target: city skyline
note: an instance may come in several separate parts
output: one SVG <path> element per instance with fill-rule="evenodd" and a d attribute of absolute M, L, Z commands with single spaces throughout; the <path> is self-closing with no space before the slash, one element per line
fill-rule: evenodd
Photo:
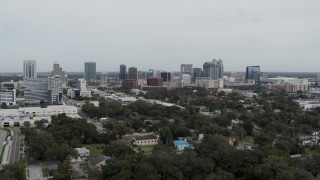
<path fill-rule="evenodd" d="M 0 72 L 21 72 L 19 64 L 26 59 L 34 59 L 38 61 L 38 68 L 45 72 L 51 70 L 52 62 L 57 61 L 69 72 L 82 71 L 84 61 L 94 61 L 98 64 L 97 71 L 117 71 L 120 64 L 125 64 L 129 67 L 133 66 L 139 69 L 161 69 L 169 71 L 178 71 L 181 64 L 193 64 L 193 67 L 202 67 L 202 62 L 210 61 L 214 58 L 223 59 L 225 71 L 244 71 L 246 66 L 257 65 L 261 66 L 263 71 L 310 72 L 319 72 L 317 65 L 319 61 L 320 53 L 317 48 L 320 44 L 320 36 L 318 32 L 320 25 L 318 21 L 320 2 L 316 1 L 278 1 L 274 0 L 266 1 L 243 0 L 230 2 L 224 1 L 170 1 L 152 2 L 145 0 L 132 2 L 127 0 L 121 1 L 110 0 L 89 2 L 78 0 L 45 2 L 38 0 L 31 0 L 27 2 L 4 1 L 0 9 L 0 47 L 2 51 L 0 55 L 1 62 L 11 62 L 0 65 Z"/>

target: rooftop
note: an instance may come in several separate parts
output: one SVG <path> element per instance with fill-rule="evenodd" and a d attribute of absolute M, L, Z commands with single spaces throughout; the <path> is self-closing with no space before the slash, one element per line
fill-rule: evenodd
<path fill-rule="evenodd" d="M 174 143 L 176 145 L 182 145 L 189 144 L 187 140 L 175 140 Z"/>
<path fill-rule="evenodd" d="M 149 135 L 135 136 L 135 139 L 138 140 L 149 140 L 158 139 L 157 136 L 150 134 Z"/>

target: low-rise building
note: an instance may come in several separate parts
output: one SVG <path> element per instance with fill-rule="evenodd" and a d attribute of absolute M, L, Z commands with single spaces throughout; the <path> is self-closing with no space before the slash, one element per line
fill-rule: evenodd
<path fill-rule="evenodd" d="M 23 127 L 27 126 L 32 127 L 34 126 L 34 119 L 31 117 L 27 115 L 17 116 L 17 115 L 15 116 L 5 116 L 2 118 L 2 122 L 1 124 L 3 128 L 6 127 Z"/>
<path fill-rule="evenodd" d="M 140 135 L 134 136 L 133 144 L 138 146 L 142 146 L 157 145 L 159 142 L 158 137 L 156 135 L 152 134 L 147 134 L 145 135 Z"/>
<path fill-rule="evenodd" d="M 47 108 L 33 107 L 22 107 L 18 109 L 1 109 L 0 112 L 0 117 L 8 116 L 15 115 L 13 116 L 20 115 L 29 115 L 35 117 L 51 117 L 52 115 L 56 115 L 65 113 L 67 115 L 77 115 L 78 113 L 78 112 L 77 108 L 73 106 L 61 105 L 58 105 L 54 106 L 48 106 Z"/>
<path fill-rule="evenodd" d="M 107 156 L 98 156 L 100 157 L 95 157 L 88 159 L 89 168 L 90 167 L 96 169 L 100 171 L 101 171 L 102 166 L 106 165 L 106 161 L 111 159 L 111 157 Z"/>
<path fill-rule="evenodd" d="M 80 156 L 81 158 L 86 157 L 90 155 L 90 150 L 86 148 L 75 148 L 75 149 L 79 158 Z"/>
<path fill-rule="evenodd" d="M 181 140 L 177 140 L 173 141 L 174 145 L 174 148 L 178 151 L 183 151 L 188 148 L 193 149 L 193 146 L 185 139 Z"/>

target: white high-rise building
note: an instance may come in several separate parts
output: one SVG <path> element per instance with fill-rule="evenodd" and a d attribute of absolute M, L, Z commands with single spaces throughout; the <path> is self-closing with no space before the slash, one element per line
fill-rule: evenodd
<path fill-rule="evenodd" d="M 80 90 L 87 90 L 86 80 L 84 79 L 78 79 L 78 84 L 77 85 Z"/>
<path fill-rule="evenodd" d="M 23 74 L 24 72 L 23 78 L 24 80 L 32 78 L 37 78 L 36 60 L 24 60 L 23 65 Z"/>
<path fill-rule="evenodd" d="M 107 75 L 107 73 L 102 73 L 101 76 L 101 84 L 103 85 L 107 85 L 108 80 Z"/>

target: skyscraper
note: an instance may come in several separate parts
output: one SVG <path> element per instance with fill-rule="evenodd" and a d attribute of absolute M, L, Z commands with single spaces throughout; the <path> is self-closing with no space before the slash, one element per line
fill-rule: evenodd
<path fill-rule="evenodd" d="M 101 84 L 103 85 L 107 85 L 108 81 L 107 73 L 102 73 L 101 76 Z"/>
<path fill-rule="evenodd" d="M 192 82 L 195 82 L 195 79 L 198 77 L 202 77 L 203 71 L 202 73 L 202 68 L 193 68 L 192 73 Z"/>
<path fill-rule="evenodd" d="M 181 79 L 183 74 L 187 74 L 191 75 L 192 73 L 192 69 L 193 65 L 191 64 L 181 64 L 180 79 Z"/>
<path fill-rule="evenodd" d="M 213 59 L 212 62 L 205 62 L 203 66 L 203 77 L 207 77 L 211 79 L 218 79 L 223 78 L 224 69 L 222 60 L 221 59 L 219 60 Z"/>
<path fill-rule="evenodd" d="M 137 68 L 135 67 L 130 67 L 128 70 L 128 79 L 133 79 L 137 80 L 138 79 L 138 75 Z"/>
<path fill-rule="evenodd" d="M 53 67 L 52 75 L 55 76 L 59 76 L 60 79 L 62 84 L 63 84 L 63 87 L 65 87 L 67 83 L 67 76 L 65 72 L 64 70 L 63 72 L 62 66 L 61 68 L 58 62 L 54 62 Z"/>
<path fill-rule="evenodd" d="M 260 80 L 260 66 L 247 66 L 246 69 L 246 80 L 255 80 L 257 82 L 261 81 Z"/>
<path fill-rule="evenodd" d="M 161 72 L 161 77 L 163 80 L 163 82 L 171 81 L 173 78 L 172 77 L 172 73 L 170 72 Z"/>
<path fill-rule="evenodd" d="M 36 60 L 24 60 L 23 67 L 23 71 L 24 73 L 23 78 L 24 80 L 32 78 L 37 78 L 36 62 Z"/>
<path fill-rule="evenodd" d="M 85 68 L 84 79 L 88 82 L 94 80 L 96 80 L 96 63 L 94 62 L 85 62 Z"/>
<path fill-rule="evenodd" d="M 122 64 L 121 63 L 120 68 L 119 79 L 122 80 L 128 79 L 127 78 L 127 70 L 126 65 Z"/>

